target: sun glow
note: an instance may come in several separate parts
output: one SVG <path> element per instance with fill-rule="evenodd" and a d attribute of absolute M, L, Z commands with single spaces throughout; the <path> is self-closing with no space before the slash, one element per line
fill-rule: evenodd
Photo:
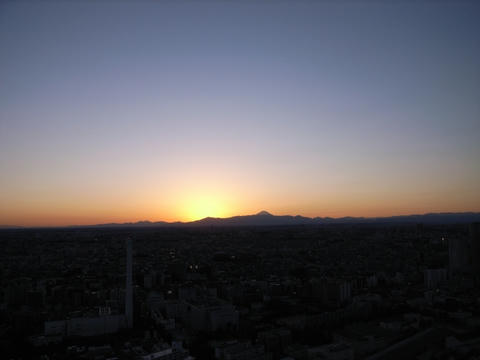
<path fill-rule="evenodd" d="M 225 217 L 227 212 L 225 206 L 222 201 L 214 197 L 210 196 L 201 196 L 190 200 L 185 207 L 185 213 L 189 221 L 190 220 L 197 220 L 202 219 L 206 217 Z"/>

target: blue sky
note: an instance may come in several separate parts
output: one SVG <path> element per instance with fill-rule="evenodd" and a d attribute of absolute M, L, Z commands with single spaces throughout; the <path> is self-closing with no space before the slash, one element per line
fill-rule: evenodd
<path fill-rule="evenodd" d="M 1 2 L 0 8 L 0 223 L 49 224 L 147 218 L 176 220 L 206 215 L 229 215 L 266 209 L 275 213 L 297 213 L 314 216 L 383 215 L 418 212 L 480 210 L 480 135 L 480 37 L 480 4 L 473 2 L 287 2 L 112 2 L 66 2 Z"/>

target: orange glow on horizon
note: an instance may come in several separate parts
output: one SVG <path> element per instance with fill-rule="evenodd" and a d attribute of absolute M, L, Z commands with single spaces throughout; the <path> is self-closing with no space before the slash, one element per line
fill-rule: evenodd
<path fill-rule="evenodd" d="M 231 216 L 256 214 L 264 209 L 274 215 L 299 215 L 309 217 L 381 217 L 438 212 L 478 212 L 479 196 L 471 196 L 471 192 L 450 192 L 451 196 L 439 196 L 441 188 L 434 192 L 405 190 L 393 193 L 377 189 L 377 191 L 361 191 L 352 187 L 326 183 L 321 189 L 317 186 L 289 187 L 290 190 L 284 190 L 283 184 L 276 184 L 273 179 L 260 182 L 258 177 L 237 179 L 241 176 L 226 176 L 227 172 L 215 172 L 213 168 L 211 171 L 192 173 L 177 173 L 178 178 L 144 178 L 132 179 L 130 183 L 124 183 L 125 178 L 104 186 L 93 184 L 86 186 L 75 192 L 68 188 L 46 186 L 41 189 L 34 189 L 19 196 L 20 190 L 9 192 L 0 203 L 0 225 L 37 226 L 54 226 L 85 225 L 144 221 L 189 222 L 208 217 L 226 218 Z M 139 182 L 138 186 L 130 185 Z"/>
<path fill-rule="evenodd" d="M 192 221 L 201 219 L 207 217 L 225 217 L 227 213 L 229 213 L 224 204 L 222 204 L 221 200 L 211 196 L 199 196 L 189 201 L 190 202 L 185 206 L 184 213 L 184 218 L 188 221 Z"/>
<path fill-rule="evenodd" d="M 63 214 L 52 211 L 48 213 L 41 213 L 16 214 L 7 217 L 0 212 L 0 225 L 33 226 L 54 226 L 87 225 L 113 223 L 122 223 L 144 221 L 188 222 L 202 219 L 208 217 L 226 218 L 239 215 L 253 215 L 264 209 L 274 215 L 299 215 L 309 217 L 329 217 L 338 218 L 347 216 L 360 217 L 383 217 L 418 214 L 448 212 L 479 212 L 478 207 L 464 208 L 436 208 L 432 209 L 421 207 L 409 209 L 405 208 L 394 210 L 385 208 L 382 212 L 379 208 L 364 211 L 352 208 L 350 212 L 343 209 L 334 209 L 315 212 L 313 209 L 296 210 L 283 207 L 259 207 L 248 209 L 230 209 L 220 200 L 207 197 L 199 197 L 178 208 L 183 212 L 173 213 L 160 213 L 156 212 L 137 214 L 115 214 L 115 212 L 87 213 Z"/>

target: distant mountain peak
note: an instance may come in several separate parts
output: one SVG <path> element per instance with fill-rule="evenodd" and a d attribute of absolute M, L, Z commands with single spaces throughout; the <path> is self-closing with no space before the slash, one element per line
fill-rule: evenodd
<path fill-rule="evenodd" d="M 434 213 L 410 215 L 404 215 L 385 217 L 344 217 L 340 218 L 324 217 L 316 217 L 312 218 L 299 215 L 294 216 L 288 215 L 276 216 L 264 210 L 256 214 L 250 215 L 236 216 L 225 218 L 208 217 L 203 219 L 189 222 L 171 222 L 159 221 L 153 222 L 146 220 L 136 222 L 116 223 L 112 223 L 92 225 L 72 225 L 66 227 L 75 228 L 79 227 L 94 228 L 98 228 L 117 227 L 121 228 L 138 227 L 159 227 L 202 226 L 291 226 L 341 224 L 369 224 L 374 225 L 397 224 L 417 224 L 421 223 L 428 224 L 465 224 L 475 222 L 480 222 L 480 212 L 446 213 Z M 0 231 L 11 229 L 19 229 L 23 227 L 0 225 Z"/>

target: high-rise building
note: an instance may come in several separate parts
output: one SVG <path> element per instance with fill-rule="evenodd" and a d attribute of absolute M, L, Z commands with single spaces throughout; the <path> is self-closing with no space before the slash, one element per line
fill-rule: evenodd
<path fill-rule="evenodd" d="M 471 260 L 470 258 L 472 268 L 473 276 L 480 280 L 480 222 L 475 222 L 470 225 L 470 248 Z"/>
<path fill-rule="evenodd" d="M 469 254 L 469 245 L 467 237 L 459 237 L 457 238 L 452 238 L 448 239 L 449 263 L 449 272 L 450 276 L 453 276 L 467 273 L 471 271 L 470 267 Z"/>
<path fill-rule="evenodd" d="M 132 276 L 132 242 L 131 238 L 127 238 L 126 243 L 126 275 L 125 308 L 125 313 L 127 328 L 133 327 L 133 299 Z"/>

